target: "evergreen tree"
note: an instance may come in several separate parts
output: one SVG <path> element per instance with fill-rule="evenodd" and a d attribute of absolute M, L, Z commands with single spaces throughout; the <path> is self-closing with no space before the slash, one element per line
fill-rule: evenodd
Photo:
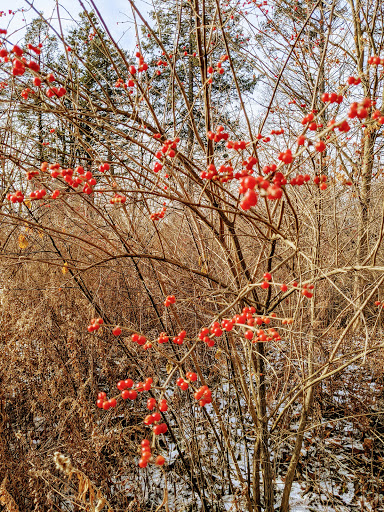
<path fill-rule="evenodd" d="M 229 128 L 235 128 L 238 118 L 238 95 L 232 74 L 225 59 L 227 52 L 220 26 L 214 18 L 215 2 L 211 0 L 207 2 L 203 23 L 205 27 L 203 45 L 209 49 L 203 57 L 199 57 L 198 41 L 196 39 L 198 18 L 191 2 L 184 0 L 178 3 L 155 0 L 153 10 L 150 14 L 154 22 L 153 30 L 162 44 L 162 49 L 154 37 L 147 37 L 148 27 L 142 27 L 143 41 L 141 49 L 149 65 L 148 73 L 152 78 L 151 98 L 163 104 L 165 109 L 175 103 L 178 114 L 177 119 L 170 117 L 167 123 L 189 140 L 193 139 L 193 131 L 189 123 L 181 88 L 188 99 L 194 118 L 203 120 L 203 92 L 208 83 L 210 101 L 213 114 L 217 122 Z M 254 73 L 254 70 L 243 57 L 249 40 L 243 34 L 238 13 L 231 14 L 229 10 L 222 13 L 225 18 L 225 32 L 241 93 L 246 95 L 253 92 L 258 79 Z M 205 62 L 206 76 L 202 75 L 202 58 Z M 197 123 L 202 129 L 201 137 L 205 137 L 203 122 Z M 175 80 L 169 80 L 173 74 Z"/>
<path fill-rule="evenodd" d="M 125 67 L 120 55 L 112 45 L 101 28 L 97 18 L 93 12 L 84 12 L 79 14 L 79 25 L 70 31 L 66 39 L 69 44 L 68 55 L 76 55 L 70 62 L 71 82 L 78 84 L 79 91 L 72 91 L 71 101 L 72 107 L 82 111 L 80 124 L 78 128 L 81 135 L 80 139 L 82 146 L 78 145 L 79 139 L 76 135 L 74 139 L 76 146 L 73 152 L 74 157 L 84 158 L 88 166 L 92 163 L 95 153 L 98 151 L 104 153 L 105 158 L 110 160 L 110 145 L 103 135 L 104 130 L 101 122 L 95 130 L 93 117 L 89 115 L 90 111 L 89 106 L 95 99 L 99 104 L 101 109 L 99 115 L 109 123 L 109 113 L 111 101 L 115 101 L 113 85 L 120 77 L 118 71 Z M 100 145 L 98 148 L 92 148 L 96 151 L 89 151 L 90 147 L 94 145 L 96 139 Z"/>
<path fill-rule="evenodd" d="M 51 138 L 50 131 L 55 124 L 56 117 L 50 115 L 45 103 L 44 88 L 35 88 L 33 94 L 27 94 L 24 98 L 24 104 L 21 101 L 18 113 L 19 123 L 20 123 L 18 133 L 23 135 L 29 146 L 31 141 L 38 141 L 34 146 L 39 149 L 36 157 L 40 163 L 48 159 L 51 151 L 49 144 Z M 35 18 L 28 27 L 25 37 L 25 50 L 29 52 L 32 60 L 37 62 L 40 69 L 45 69 L 57 72 L 57 62 L 59 53 L 57 37 L 50 33 L 50 27 L 40 18 Z M 18 83 L 18 92 L 22 97 L 24 90 L 22 84 Z M 63 149 L 55 145 L 55 153 Z"/>

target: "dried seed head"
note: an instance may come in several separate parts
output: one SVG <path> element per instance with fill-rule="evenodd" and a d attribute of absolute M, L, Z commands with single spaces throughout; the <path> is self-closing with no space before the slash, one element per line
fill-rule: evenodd
<path fill-rule="evenodd" d="M 69 458 L 59 452 L 55 452 L 54 455 L 54 461 L 57 469 L 67 474 L 68 475 L 70 475 L 73 469 L 73 467 Z"/>

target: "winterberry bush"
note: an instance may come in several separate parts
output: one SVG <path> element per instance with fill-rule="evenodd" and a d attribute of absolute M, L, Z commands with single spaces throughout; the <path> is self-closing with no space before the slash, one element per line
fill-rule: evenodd
<path fill-rule="evenodd" d="M 2 168 L 1 237 L 3 350 L 1 408 L 12 427 L 1 447 L 0 477 L 9 473 L 1 503 L 10 510 L 10 498 L 20 510 L 171 510 L 234 510 L 286 512 L 307 435 L 317 429 L 320 387 L 350 367 L 363 369 L 384 346 L 380 336 L 383 280 L 383 208 L 381 154 L 384 43 L 381 30 L 382 2 L 272 2 L 201 0 L 154 3 L 153 17 L 147 17 L 139 2 L 129 1 L 135 41 L 129 49 L 118 44 L 92 0 L 92 11 L 83 10 L 76 28 L 60 30 L 39 12 L 23 40 L 7 28 L 8 13 L 0 18 L 0 161 Z M 81 490 L 65 485 L 62 474 L 77 476 Z M 56 471 L 50 462 L 55 452 Z M 20 485 L 29 474 L 28 486 Z"/>

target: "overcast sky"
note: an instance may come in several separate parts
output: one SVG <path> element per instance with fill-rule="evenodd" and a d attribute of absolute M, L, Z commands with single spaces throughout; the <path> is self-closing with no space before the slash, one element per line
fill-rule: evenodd
<path fill-rule="evenodd" d="M 113 36 L 116 40 L 120 40 L 122 45 L 127 49 L 134 43 L 134 29 L 132 23 L 132 17 L 128 0 L 94 0 L 97 6 Z M 14 0 L 7 2 L 0 0 L 0 12 L 3 8 L 6 14 L 0 17 L 0 28 L 8 28 L 8 38 L 15 44 L 18 39 L 22 39 L 25 25 L 37 16 L 35 11 L 31 8 L 25 0 Z M 64 30 L 74 25 L 78 15 L 82 8 L 78 0 L 59 0 L 60 17 L 61 17 Z M 53 25 L 58 29 L 57 18 L 56 0 L 29 0 L 37 10 L 43 12 L 45 17 L 51 20 Z M 150 3 L 144 0 L 140 0 L 135 3 L 144 11 L 150 10 Z M 90 4 L 87 0 L 83 0 L 85 6 L 91 10 L 92 8 Z M 15 14 L 11 15 L 7 12 L 11 6 Z"/>

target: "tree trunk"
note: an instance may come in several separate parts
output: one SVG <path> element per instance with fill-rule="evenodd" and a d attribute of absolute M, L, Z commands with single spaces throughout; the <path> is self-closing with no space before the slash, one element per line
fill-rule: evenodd
<path fill-rule="evenodd" d="M 373 163 L 373 151 L 375 139 L 375 130 L 366 128 L 364 136 L 362 162 L 361 182 L 358 200 L 358 217 L 357 236 L 356 265 L 363 265 L 368 255 L 368 248 L 369 246 L 368 239 L 370 198 Z M 360 272 L 356 274 L 354 285 L 355 313 L 360 307 L 364 300 L 364 289 L 369 279 L 368 273 L 364 274 Z M 359 329 L 361 325 L 361 320 L 359 319 L 355 322 L 354 329 Z"/>

